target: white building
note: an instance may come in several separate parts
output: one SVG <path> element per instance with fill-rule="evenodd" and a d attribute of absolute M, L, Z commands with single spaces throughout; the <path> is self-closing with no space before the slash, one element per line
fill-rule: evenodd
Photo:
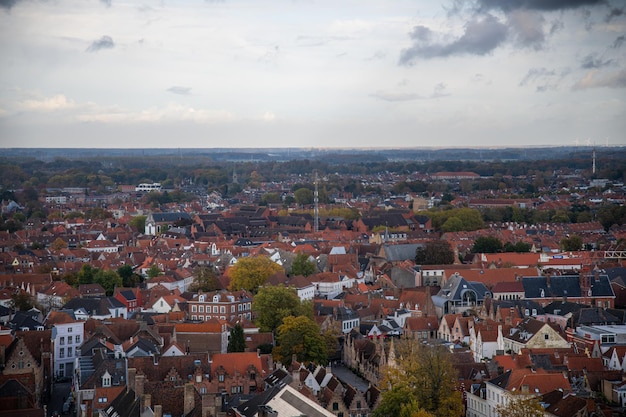
<path fill-rule="evenodd" d="M 84 322 L 76 320 L 71 313 L 60 311 L 51 311 L 45 321 L 45 325 L 52 328 L 53 364 L 53 373 L 54 377 L 72 377 L 74 368 L 74 362 L 75 358 L 80 356 L 80 347 L 84 340 Z"/>

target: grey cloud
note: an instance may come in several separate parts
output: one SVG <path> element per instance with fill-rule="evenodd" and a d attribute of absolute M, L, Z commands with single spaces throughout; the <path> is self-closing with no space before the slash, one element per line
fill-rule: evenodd
<path fill-rule="evenodd" d="M 100 0 L 105 6 L 110 7 L 111 7 L 112 1 L 113 0 Z"/>
<path fill-rule="evenodd" d="M 592 53 L 582 58 L 581 68 L 588 69 L 599 68 L 607 66 L 613 64 L 613 60 L 609 59 L 604 61 L 601 57 L 597 57 L 598 54 Z"/>
<path fill-rule="evenodd" d="M 573 90 L 582 90 L 592 88 L 626 88 L 626 70 L 622 70 L 617 72 L 607 73 L 600 73 L 600 75 L 597 70 L 590 72 L 582 79 L 575 83 L 572 87 Z"/>
<path fill-rule="evenodd" d="M 508 14 L 508 21 L 517 42 L 521 45 L 527 47 L 532 47 L 539 50 L 542 47 L 545 40 L 545 35 L 543 31 L 543 25 L 545 21 L 544 17 L 539 13 L 535 11 L 521 10 L 515 10 Z"/>
<path fill-rule="evenodd" d="M 443 97 L 451 95 L 450 94 L 446 92 L 447 86 L 445 83 L 438 83 L 434 88 L 433 95 L 432 93 L 431 98 L 438 98 Z"/>
<path fill-rule="evenodd" d="M 507 27 L 491 15 L 487 15 L 481 18 L 476 18 L 470 21 L 466 25 L 464 35 L 449 43 L 431 43 L 429 44 L 421 39 L 415 39 L 415 29 L 411 35 L 415 42 L 411 47 L 402 51 L 399 62 L 402 65 L 411 65 L 416 58 L 423 58 L 428 59 L 432 58 L 466 54 L 485 55 L 491 52 L 505 40 L 507 35 Z M 423 30 L 419 28 L 418 33 L 423 34 Z"/>
<path fill-rule="evenodd" d="M 559 71 L 552 69 L 547 69 L 543 67 L 539 68 L 531 68 L 519 83 L 519 86 L 534 85 L 537 92 L 544 92 L 557 89 L 561 80 L 568 74 L 570 73 L 570 69 L 566 68 Z"/>
<path fill-rule="evenodd" d="M 19 0 L 0 0 L 0 7 L 4 8 L 8 10 L 9 10 L 18 3 Z"/>
<path fill-rule="evenodd" d="M 586 6 L 602 5 L 606 4 L 605 0 L 505 0 L 478 0 L 477 3 L 479 9 L 484 9 L 488 10 L 493 9 L 499 9 L 504 11 L 508 11 L 520 9 L 547 11 L 552 11 L 570 9 Z"/>
<path fill-rule="evenodd" d="M 564 28 L 564 23 L 560 20 L 556 19 L 551 22 L 550 30 L 549 32 L 551 36 Z"/>
<path fill-rule="evenodd" d="M 623 16 L 624 14 L 625 13 L 623 8 L 612 8 L 606 17 L 604 21 L 609 22 L 614 18 Z"/>
<path fill-rule="evenodd" d="M 190 95 L 191 89 L 190 87 L 175 86 L 171 87 L 166 90 L 174 94 L 183 95 Z"/>
<path fill-rule="evenodd" d="M 115 44 L 110 36 L 105 35 L 100 38 L 100 39 L 93 41 L 87 49 L 86 51 L 89 52 L 96 52 L 102 49 L 110 49 L 114 48 Z"/>
<path fill-rule="evenodd" d="M 420 25 L 414 27 L 413 31 L 410 33 L 410 37 L 413 39 L 420 41 L 427 41 L 431 38 L 432 31 L 428 28 L 427 27 Z"/>
<path fill-rule="evenodd" d="M 617 37 L 613 43 L 611 47 L 616 49 L 621 47 L 625 40 L 625 36 L 624 35 L 620 35 L 622 36 Z"/>

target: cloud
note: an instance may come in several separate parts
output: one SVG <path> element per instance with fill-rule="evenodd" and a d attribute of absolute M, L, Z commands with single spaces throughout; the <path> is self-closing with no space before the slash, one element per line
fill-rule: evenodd
<path fill-rule="evenodd" d="M 611 21 L 614 18 L 623 16 L 624 14 L 625 13 L 623 8 L 614 8 L 610 10 L 610 11 L 607 15 L 605 19 L 605 20 L 607 23 Z"/>
<path fill-rule="evenodd" d="M 582 90 L 592 88 L 626 88 L 626 69 L 615 72 L 600 74 L 598 70 L 593 70 L 587 73 L 585 77 L 577 82 L 572 87 L 573 90 Z"/>
<path fill-rule="evenodd" d="M 412 101 L 413 100 L 422 99 L 423 97 L 415 93 L 388 92 L 378 90 L 374 93 L 369 96 L 383 101 L 394 102 Z"/>
<path fill-rule="evenodd" d="M 439 83 L 435 85 L 433 93 L 430 98 L 436 98 L 445 97 L 451 95 L 448 93 L 446 93 L 447 85 L 444 83 Z"/>
<path fill-rule="evenodd" d="M 552 69 L 547 69 L 544 67 L 539 68 L 531 68 L 524 77 L 518 84 L 520 86 L 534 85 L 536 92 L 544 92 L 557 89 L 560 81 L 568 74 L 570 73 L 570 69 L 566 68 L 559 71 Z"/>
<path fill-rule="evenodd" d="M 622 36 L 617 37 L 613 43 L 612 46 L 612 48 L 616 49 L 621 47 L 625 40 L 625 36 L 624 35 L 620 35 Z"/>
<path fill-rule="evenodd" d="M 0 7 L 4 8 L 8 10 L 9 10 L 18 3 L 19 0 L 0 0 Z"/>
<path fill-rule="evenodd" d="M 215 110 L 197 109 L 177 104 L 171 104 L 166 107 L 158 108 L 151 108 L 139 111 L 135 111 L 117 108 L 106 108 L 94 107 L 78 115 L 76 119 L 83 122 L 93 122 L 117 124 L 142 123 L 161 123 L 184 122 L 193 122 L 199 124 L 205 124 L 226 123 L 234 120 L 233 114 L 227 111 L 221 110 Z"/>
<path fill-rule="evenodd" d="M 73 101 L 68 99 L 62 94 L 58 94 L 51 97 L 35 98 L 22 100 L 17 103 L 17 107 L 22 110 L 29 111 L 46 112 L 70 109 L 76 107 Z"/>
<path fill-rule="evenodd" d="M 446 57 L 465 54 L 484 55 L 488 54 L 501 44 L 507 38 L 507 27 L 492 15 L 488 14 L 486 16 L 475 18 L 468 22 L 465 27 L 465 32 L 457 39 L 449 43 L 427 43 L 433 33 L 428 29 L 420 26 L 415 27 L 410 37 L 415 41 L 411 47 L 402 51 L 399 63 L 402 65 L 411 65 L 416 58 L 421 58 L 428 59 L 440 57 Z"/>
<path fill-rule="evenodd" d="M 486 10 L 499 9 L 505 11 L 505 12 L 520 9 L 544 11 L 554 11 L 578 8 L 580 7 L 587 6 L 603 5 L 607 2 L 604 0 L 504 0 L 477 0 L 476 3 L 479 9 Z"/>
<path fill-rule="evenodd" d="M 102 49 L 110 49 L 114 48 L 115 44 L 110 36 L 105 35 L 100 38 L 100 39 L 93 41 L 87 49 L 86 51 L 89 52 L 96 52 Z"/>
<path fill-rule="evenodd" d="M 586 69 L 591 69 L 605 67 L 613 64 L 613 60 L 609 59 L 604 61 L 602 58 L 598 57 L 596 53 L 592 53 L 582 58 L 581 68 Z"/>
<path fill-rule="evenodd" d="M 107 7 L 111 7 L 112 1 L 113 0 L 99 0 Z"/>
<path fill-rule="evenodd" d="M 191 87 L 173 86 L 169 88 L 166 90 L 174 94 L 183 95 L 190 95 L 191 91 Z"/>
<path fill-rule="evenodd" d="M 543 29 L 543 25 L 545 21 L 544 17 L 539 13 L 535 11 L 521 10 L 516 10 L 511 12 L 507 15 L 509 24 L 511 28 L 517 43 L 525 47 L 532 47 L 535 49 L 540 49 L 545 41 L 545 35 Z"/>

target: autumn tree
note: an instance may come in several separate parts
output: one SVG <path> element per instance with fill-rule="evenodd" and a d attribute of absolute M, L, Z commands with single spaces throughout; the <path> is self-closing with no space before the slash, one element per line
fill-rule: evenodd
<path fill-rule="evenodd" d="M 260 287 L 253 300 L 252 309 L 257 317 L 256 322 L 261 332 L 268 332 L 276 330 L 282 324 L 285 317 L 294 316 L 302 316 L 313 317 L 313 308 L 311 303 L 301 301 L 294 288 L 278 285 L 276 286 L 266 286 Z"/>
<path fill-rule="evenodd" d="M 227 352 L 245 352 L 246 347 L 243 328 L 238 322 L 231 330 L 227 348 Z"/>
<path fill-rule="evenodd" d="M 214 291 L 220 288 L 219 282 L 215 274 L 211 268 L 205 267 L 199 267 L 194 270 L 194 280 L 189 289 L 193 292 L 203 291 L 204 292 L 209 292 Z"/>
<path fill-rule="evenodd" d="M 50 246 L 51 249 L 55 251 L 59 251 L 63 249 L 67 248 L 67 244 L 63 239 L 59 237 L 60 238 L 55 239 Z"/>
<path fill-rule="evenodd" d="M 500 404 L 496 406 L 496 413 L 502 417 L 544 417 L 544 409 L 540 402 L 540 397 L 533 395 L 526 395 L 518 394 L 511 396 L 506 404 Z"/>
<path fill-rule="evenodd" d="M 418 247 L 416 250 L 415 262 L 419 265 L 431 265 L 450 264 L 454 263 L 455 255 L 450 245 L 447 241 L 439 239 L 441 240 L 433 240 L 429 241 L 423 246 Z"/>
<path fill-rule="evenodd" d="M 294 259 L 291 269 L 291 275 L 294 276 L 302 275 L 306 277 L 314 273 L 317 268 L 315 263 L 310 260 L 308 255 L 304 253 L 298 253 Z"/>
<path fill-rule="evenodd" d="M 326 342 L 320 332 L 320 327 L 315 321 L 308 317 L 304 316 L 295 317 L 290 316 L 283 319 L 283 324 L 278 327 L 277 332 L 277 346 L 273 349 L 273 354 L 275 358 L 283 363 L 290 363 L 293 355 L 295 355 L 298 362 L 312 362 L 318 364 L 325 364 L 328 358 Z"/>
<path fill-rule="evenodd" d="M 461 394 L 455 388 L 457 374 L 450 359 L 451 353 L 442 346 L 428 346 L 411 339 L 402 339 L 393 346 L 396 360 L 396 364 L 389 364 L 383 371 L 381 383 L 382 397 L 380 405 L 374 412 L 374 417 L 382 417 L 404 415 L 431 415 L 437 417 L 457 416 L 462 415 L 463 406 Z"/>
<path fill-rule="evenodd" d="M 282 267 L 277 264 L 267 257 L 261 256 L 249 257 L 239 258 L 236 264 L 231 267 L 229 271 L 230 280 L 231 278 L 229 289 L 235 291 L 243 289 L 254 292 L 262 285 L 266 282 L 269 277 L 276 273 L 283 271 Z"/>
<path fill-rule="evenodd" d="M 137 229 L 139 233 L 145 233 L 145 223 L 147 216 L 143 215 L 137 215 L 139 216 L 135 216 L 129 221 L 129 225 Z"/>

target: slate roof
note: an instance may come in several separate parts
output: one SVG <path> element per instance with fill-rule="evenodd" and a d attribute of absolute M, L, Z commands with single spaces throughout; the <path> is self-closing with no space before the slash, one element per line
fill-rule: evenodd
<path fill-rule="evenodd" d="M 181 219 L 192 220 L 191 216 L 185 212 L 164 212 L 160 213 L 156 212 L 154 213 L 150 213 L 155 222 L 159 223 L 166 222 L 174 222 Z"/>
<path fill-rule="evenodd" d="M 553 276 L 547 277 L 543 276 L 537 277 L 523 277 L 522 281 L 525 293 L 525 298 L 533 299 L 545 297 L 559 298 L 564 297 L 581 297 L 582 295 L 579 275 L 564 275 L 562 276 Z M 614 293 L 612 289 L 607 275 L 600 275 L 597 277 L 591 277 L 590 282 L 591 296 L 596 297 L 614 297 Z"/>
<path fill-rule="evenodd" d="M 90 316 L 97 315 L 106 315 L 110 314 L 109 308 L 121 308 L 126 307 L 121 302 L 113 297 L 99 298 L 96 297 L 92 298 L 75 298 L 67 302 L 63 307 L 63 309 L 70 309 L 74 311 L 84 308 Z"/>
<path fill-rule="evenodd" d="M 442 306 L 449 301 L 458 301 L 462 299 L 462 294 L 470 289 L 475 292 L 477 297 L 477 301 L 481 302 L 489 292 L 489 291 L 485 285 L 479 282 L 467 282 L 461 275 L 453 274 L 441 289 L 436 296 L 432 296 L 433 302 L 436 306 Z"/>
<path fill-rule="evenodd" d="M 383 245 L 382 250 L 384 250 L 384 254 L 387 261 L 393 262 L 395 261 L 414 260 L 416 255 L 416 251 L 418 247 L 423 247 L 424 245 L 420 243 L 416 243 L 414 244 L 405 244 L 387 245 Z"/>

